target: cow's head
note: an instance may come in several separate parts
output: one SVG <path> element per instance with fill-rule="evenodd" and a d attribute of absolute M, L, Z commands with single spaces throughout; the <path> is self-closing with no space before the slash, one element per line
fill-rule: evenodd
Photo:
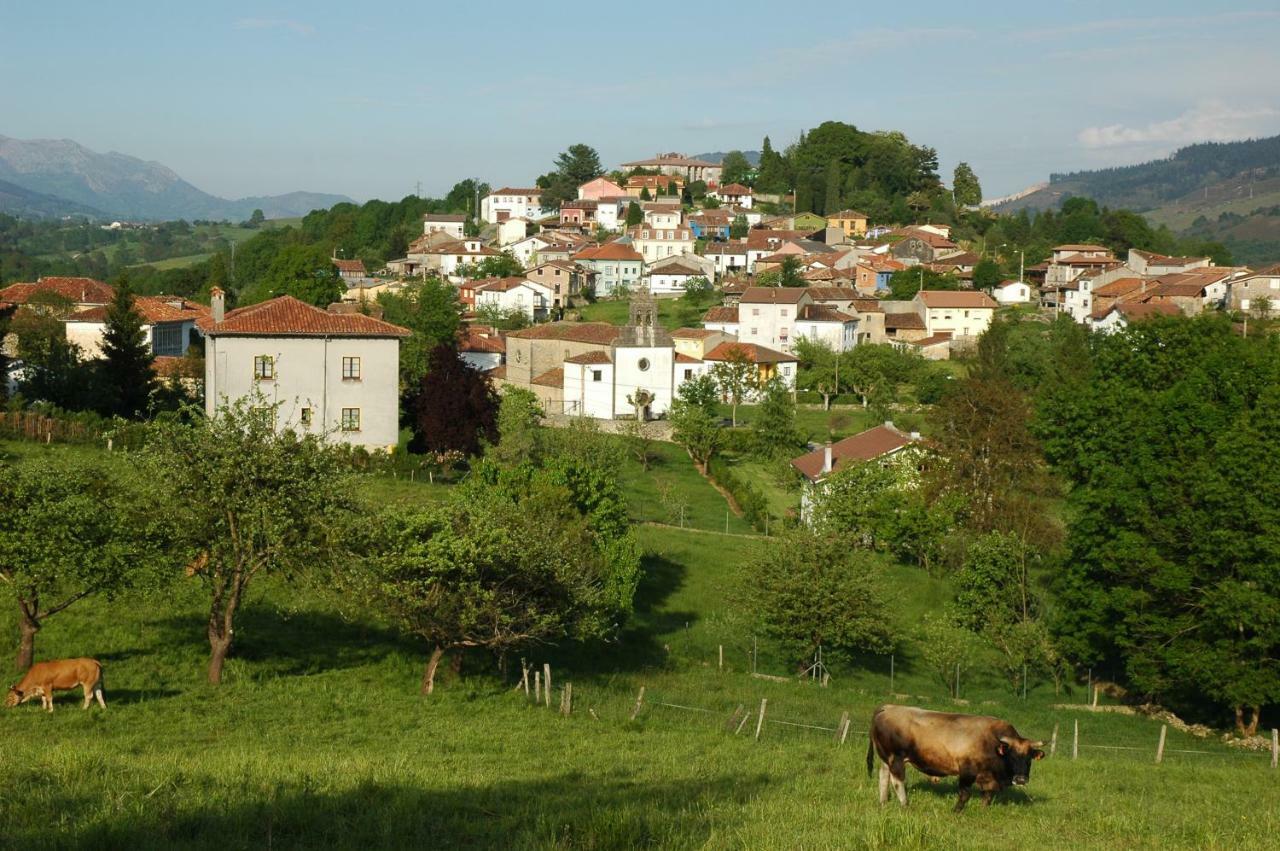
<path fill-rule="evenodd" d="M 1042 759 L 1045 755 L 1041 749 L 1043 742 L 1016 737 L 1002 737 L 997 740 L 997 754 L 1004 762 L 1009 776 L 1013 785 L 1026 785 L 1029 779 L 1031 764 L 1034 760 Z"/>
<path fill-rule="evenodd" d="M 21 703 L 24 695 L 23 691 L 19 690 L 16 685 L 12 685 L 8 690 L 5 700 L 5 707 L 16 707 Z"/>

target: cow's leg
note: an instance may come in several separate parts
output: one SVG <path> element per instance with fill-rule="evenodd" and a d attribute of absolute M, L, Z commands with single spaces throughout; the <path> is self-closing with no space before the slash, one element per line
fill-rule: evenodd
<path fill-rule="evenodd" d="M 47 712 L 51 713 L 54 711 L 53 700 L 53 694 L 52 689 L 42 689 L 42 701 L 45 705 Z"/>
<path fill-rule="evenodd" d="M 84 694 L 82 709 L 82 711 L 87 710 L 91 705 L 93 697 L 93 688 L 88 681 L 82 683 Z"/>
<path fill-rule="evenodd" d="M 955 808 L 955 812 L 959 812 L 964 809 L 971 795 L 971 788 L 974 781 L 974 777 L 961 775 L 959 779 L 959 796 Z"/>
<path fill-rule="evenodd" d="M 905 781 L 905 763 L 901 756 L 895 755 L 890 765 L 890 775 L 899 801 L 902 806 L 906 806 L 908 802 L 907 791 Z"/>
<path fill-rule="evenodd" d="M 106 708 L 104 697 L 104 692 L 100 682 L 94 687 L 94 695 L 98 703 L 102 709 Z"/>
<path fill-rule="evenodd" d="M 890 779 L 889 767 L 887 763 L 882 763 L 880 768 L 879 777 L 879 801 L 882 806 L 888 802 Z"/>
<path fill-rule="evenodd" d="M 983 806 L 988 808 L 991 804 L 994 796 L 994 790 L 983 790 L 982 796 Z"/>

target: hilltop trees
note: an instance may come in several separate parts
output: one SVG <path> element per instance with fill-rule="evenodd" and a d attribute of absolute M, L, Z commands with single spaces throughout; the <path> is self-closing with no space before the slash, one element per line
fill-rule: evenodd
<path fill-rule="evenodd" d="M 955 168 L 953 175 L 953 192 L 955 203 L 960 206 L 976 206 L 982 202 L 982 193 L 978 178 L 967 162 L 959 162 Z"/>
<path fill-rule="evenodd" d="M 739 150 L 734 150 L 725 154 L 720 164 L 722 169 L 721 176 L 721 183 L 725 185 L 737 183 L 742 184 L 749 184 L 752 168 L 746 156 Z"/>
<path fill-rule="evenodd" d="M 544 207 L 557 208 L 565 201 L 576 199 L 579 186 L 601 175 L 603 171 L 598 153 L 590 146 L 581 143 L 572 145 L 556 158 L 554 171 L 538 178 L 537 185 L 543 190 L 542 203 Z"/>

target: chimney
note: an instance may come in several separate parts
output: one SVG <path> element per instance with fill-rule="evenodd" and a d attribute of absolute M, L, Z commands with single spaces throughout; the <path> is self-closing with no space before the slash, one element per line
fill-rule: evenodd
<path fill-rule="evenodd" d="M 833 468 L 833 461 L 832 444 L 828 441 L 824 447 L 822 474 L 830 473 Z"/>
<path fill-rule="evenodd" d="M 911 431 L 910 436 L 911 440 L 915 441 L 919 441 L 921 438 L 921 433 L 918 431 Z"/>
<path fill-rule="evenodd" d="M 884 423 L 884 427 L 891 430 L 896 430 L 896 429 L 892 420 L 885 420 Z"/>
<path fill-rule="evenodd" d="M 223 321 L 225 310 L 225 296 L 224 291 L 220 288 L 215 286 L 210 290 L 212 320 L 216 323 Z"/>

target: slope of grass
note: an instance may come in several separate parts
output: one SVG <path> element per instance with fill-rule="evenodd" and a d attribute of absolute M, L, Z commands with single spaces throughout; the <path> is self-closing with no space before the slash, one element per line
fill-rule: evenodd
<path fill-rule="evenodd" d="M 691 302 L 683 298 L 662 298 L 657 300 L 660 323 L 669 330 L 684 327 L 701 327 L 701 318 L 712 302 Z M 603 300 L 581 307 L 579 311 L 583 321 L 607 322 L 616 325 L 625 325 L 629 317 L 629 301 L 622 299 L 615 300 Z"/>

